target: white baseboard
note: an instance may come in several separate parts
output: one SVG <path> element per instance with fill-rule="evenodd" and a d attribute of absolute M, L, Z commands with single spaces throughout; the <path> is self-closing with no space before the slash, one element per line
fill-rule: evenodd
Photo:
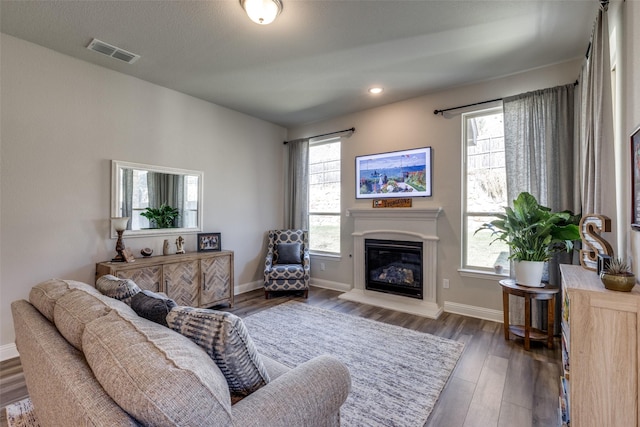
<path fill-rule="evenodd" d="M 259 280 L 257 281 L 251 282 L 239 285 L 234 288 L 234 295 L 236 295 L 246 293 L 254 290 L 263 288 L 264 284 L 263 280 Z"/>
<path fill-rule="evenodd" d="M 316 279 L 311 279 L 310 285 L 315 287 L 328 289 L 345 292 L 351 290 L 351 285 L 343 283 L 324 280 Z M 261 280 L 252 282 L 238 285 L 234 289 L 234 295 L 237 295 L 249 292 L 254 290 L 263 288 L 263 281 Z"/>
<path fill-rule="evenodd" d="M 10 343 L 12 344 L 8 344 L 0 346 L 0 361 L 3 361 L 18 357 L 19 357 L 19 353 L 18 352 L 15 343 Z"/>
<path fill-rule="evenodd" d="M 496 322 L 503 323 L 503 311 L 490 309 L 481 307 L 445 301 L 444 304 L 444 310 L 445 312 L 457 314 Z"/>
<path fill-rule="evenodd" d="M 348 284 L 319 279 L 315 279 L 311 278 L 311 286 L 339 291 L 346 292 L 350 291 L 352 287 Z"/>

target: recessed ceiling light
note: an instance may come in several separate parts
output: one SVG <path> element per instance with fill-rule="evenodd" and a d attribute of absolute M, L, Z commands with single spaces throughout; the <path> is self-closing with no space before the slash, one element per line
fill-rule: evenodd
<path fill-rule="evenodd" d="M 380 87 L 373 87 L 369 89 L 368 92 L 372 94 L 379 94 L 384 90 Z"/>

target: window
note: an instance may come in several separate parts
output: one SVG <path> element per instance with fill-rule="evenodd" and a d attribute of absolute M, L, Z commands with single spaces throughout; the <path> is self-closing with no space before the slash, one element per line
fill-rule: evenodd
<path fill-rule="evenodd" d="M 340 217 L 341 171 L 341 144 L 340 139 L 331 139 L 310 144 L 309 153 L 309 242 L 310 250 L 316 253 L 340 254 Z"/>
<path fill-rule="evenodd" d="M 494 239 L 490 231 L 484 231 L 474 234 L 481 225 L 496 219 L 496 214 L 502 213 L 507 205 L 503 114 L 502 107 L 463 114 L 463 177 L 462 214 L 463 222 L 462 269 L 494 271 L 494 266 L 500 265 L 504 273 L 509 271 L 509 248 L 504 242 L 498 241 L 491 243 Z"/>

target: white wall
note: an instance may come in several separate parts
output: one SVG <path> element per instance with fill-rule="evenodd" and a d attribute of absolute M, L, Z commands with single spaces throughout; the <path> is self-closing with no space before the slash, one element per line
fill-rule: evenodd
<path fill-rule="evenodd" d="M 438 258 L 438 302 L 455 303 L 456 310 L 475 309 L 472 314 L 496 318 L 501 310 L 501 294 L 495 277 L 480 278 L 463 276 L 457 271 L 460 265 L 461 229 L 461 118 L 459 111 L 444 118 L 433 114 L 434 110 L 487 100 L 574 82 L 578 76 L 582 59 L 572 61 L 503 78 L 457 88 L 433 94 L 290 130 L 289 139 L 330 132 L 355 126 L 356 131 L 350 139 L 344 139 L 342 153 L 342 212 L 351 207 L 371 207 L 371 200 L 355 201 L 354 156 L 418 147 L 432 146 L 434 150 L 433 197 L 413 199 L 413 207 L 443 207 L 445 213 L 438 219 L 438 232 L 440 237 Z M 352 260 L 349 256 L 353 248 L 352 236 L 353 224 L 350 218 L 342 216 L 342 258 L 338 260 L 322 259 L 326 266 L 326 271 L 322 272 L 317 267 L 318 262 L 313 262 L 312 278 L 351 286 L 353 275 Z M 443 277 L 450 279 L 450 288 L 444 290 L 441 286 Z"/>
<path fill-rule="evenodd" d="M 627 1 L 618 5 L 622 12 L 616 15 L 615 24 L 623 29 L 618 33 L 624 35 L 618 39 L 618 50 L 622 56 L 623 72 L 622 78 L 624 82 L 622 94 L 623 121 L 621 129 L 623 142 L 629 152 L 630 135 L 640 126 L 640 28 L 638 24 L 640 20 L 640 3 L 636 1 Z M 634 265 L 634 270 L 637 276 L 640 275 L 640 232 L 634 231 L 629 227 L 627 227 Z M 631 205 L 629 201 L 626 206 L 626 212 L 631 212 Z M 630 168 L 631 160 L 628 156 L 625 167 Z M 625 177 L 630 177 L 630 171 Z M 630 213 L 627 220 L 630 222 Z"/>
<path fill-rule="evenodd" d="M 53 276 L 94 283 L 95 263 L 110 259 L 114 254 L 115 240 L 109 239 L 110 195 L 110 163 L 112 159 L 204 171 L 204 231 L 222 232 L 222 247 L 235 251 L 235 285 L 249 284 L 261 278 L 265 230 L 283 226 L 283 145 L 286 129 L 162 87 L 72 58 L 2 33 L 0 56 L 1 123 L 0 220 L 0 350 L 13 342 L 14 338 L 10 309 L 10 301 L 27 297 L 30 287 Z M 161 254 L 164 237 L 124 239 L 137 255 L 141 248 L 148 246 Z M 195 234 L 185 235 L 187 251 L 196 251 Z M 172 251 L 176 236 L 170 238 Z"/>

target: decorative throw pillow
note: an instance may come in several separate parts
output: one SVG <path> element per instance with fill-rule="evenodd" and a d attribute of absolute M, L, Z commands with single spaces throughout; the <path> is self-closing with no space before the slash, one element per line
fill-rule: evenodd
<path fill-rule="evenodd" d="M 278 253 L 277 264 L 301 264 L 300 243 L 296 242 L 297 243 L 281 243 L 277 244 L 277 249 Z"/>
<path fill-rule="evenodd" d="M 132 281 L 133 280 L 118 278 L 112 275 L 104 275 L 97 279 L 96 284 L 96 288 L 103 294 L 109 297 L 122 301 L 130 306 L 131 298 L 142 290 Z"/>
<path fill-rule="evenodd" d="M 188 307 L 179 306 L 172 309 L 167 316 L 167 322 L 169 327 L 187 337 L 203 348 L 215 362 L 225 377 L 232 395 L 239 396 L 246 396 L 269 382 L 269 377 L 266 369 L 244 324 L 240 318 L 232 313 Z"/>
<path fill-rule="evenodd" d="M 167 327 L 166 315 L 177 305 L 175 301 L 163 295 L 147 290 L 143 290 L 131 297 L 131 307 L 139 316 L 160 324 Z"/>

